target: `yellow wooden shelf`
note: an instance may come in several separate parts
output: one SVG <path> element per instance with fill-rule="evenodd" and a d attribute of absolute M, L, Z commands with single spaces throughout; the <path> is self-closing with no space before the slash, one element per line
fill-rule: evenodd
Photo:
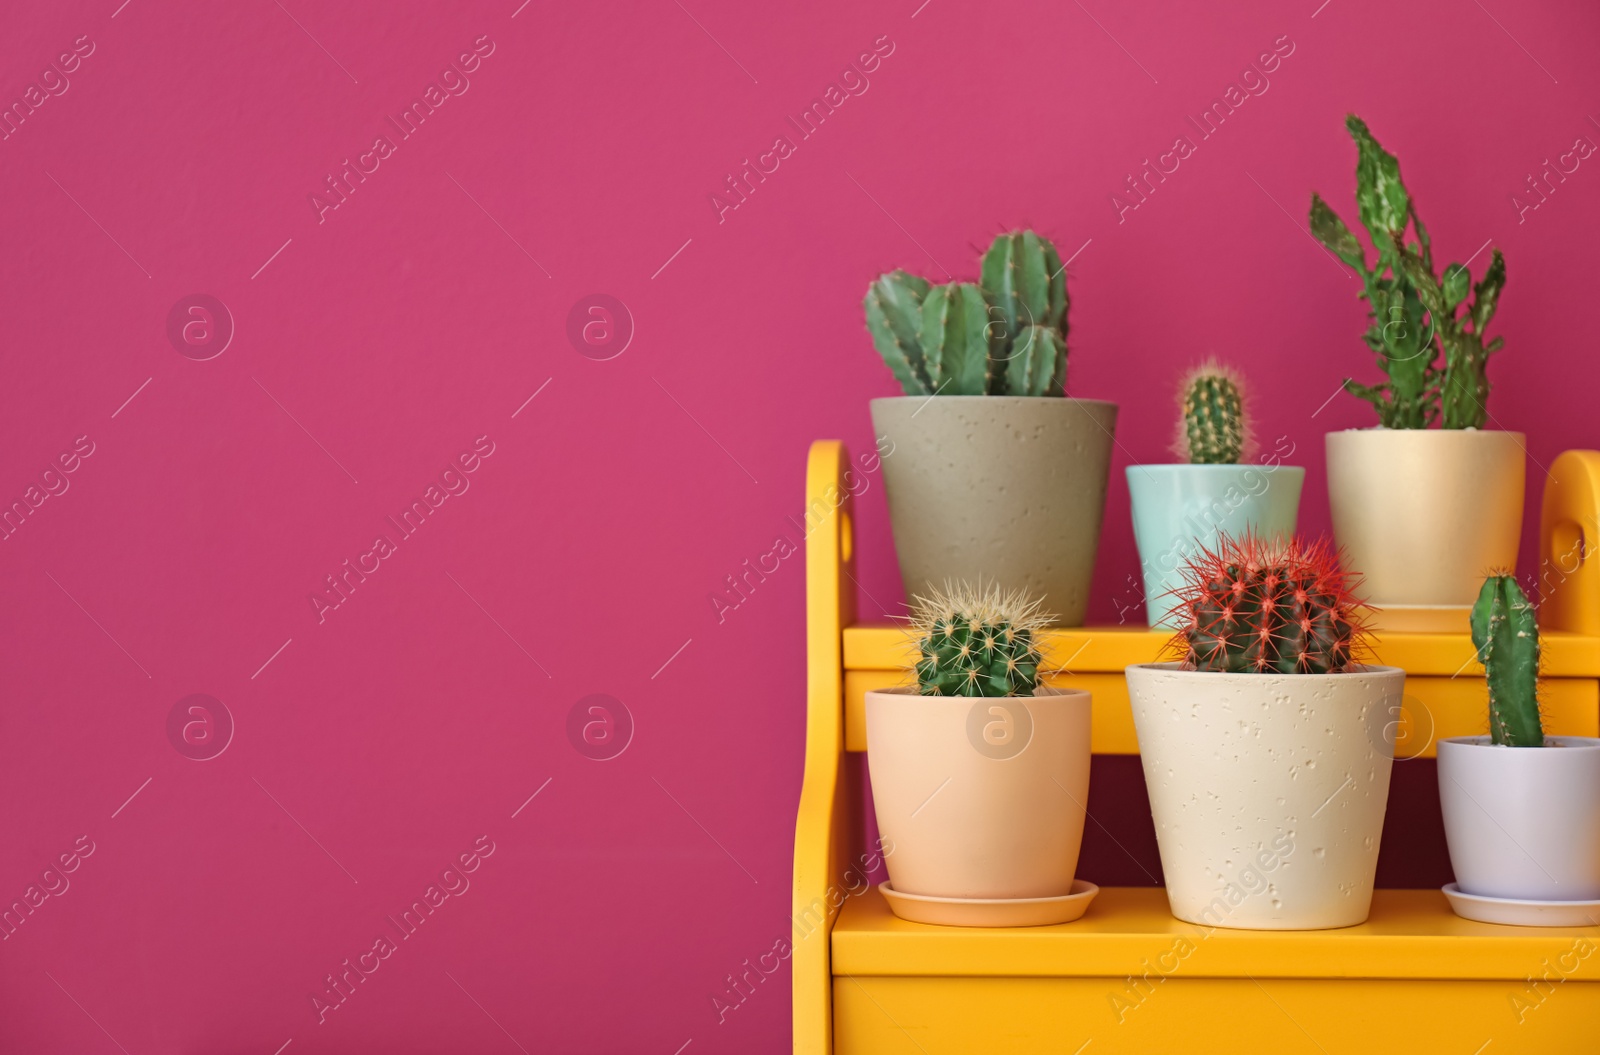
<path fill-rule="evenodd" d="M 1401 712 L 1394 716 L 1399 757 L 1434 757 L 1438 739 L 1487 733 L 1487 689 L 1469 634 L 1393 632 L 1373 636 L 1371 661 L 1405 668 L 1408 678 Z M 1088 690 L 1093 694 L 1092 750 L 1097 754 L 1138 754 L 1138 747 L 1123 671 L 1127 665 L 1171 658 L 1169 632 L 1119 626 L 1052 629 L 1042 635 L 1049 684 Z M 1545 727 L 1552 735 L 1600 736 L 1600 637 L 1544 629 L 1541 698 Z M 909 683 L 914 655 L 900 626 L 889 623 L 864 623 L 842 627 L 846 750 L 865 751 L 865 692 Z"/>
<path fill-rule="evenodd" d="M 1127 665 L 1173 658 L 1167 648 L 1172 636 L 1170 632 L 1130 626 L 1093 626 L 1047 630 L 1041 637 L 1046 668 L 1085 673 L 1104 672 L 1121 673 Z M 1401 667 L 1414 676 L 1482 676 L 1482 670 L 1469 634 L 1393 632 L 1373 636 L 1371 662 Z M 842 629 L 844 666 L 848 670 L 883 670 L 908 668 L 916 658 L 902 627 L 892 622 L 849 625 Z M 1600 636 L 1545 629 L 1541 634 L 1542 674 L 1546 677 L 1600 678 Z"/>
<path fill-rule="evenodd" d="M 806 482 L 807 714 L 804 774 L 795 832 L 792 959 L 794 1050 L 805 1055 L 991 1053 L 1108 1053 L 1292 1051 L 1551 1055 L 1600 1052 L 1600 928 L 1509 928 L 1461 920 L 1435 891 L 1379 890 L 1367 923 L 1338 931 L 1265 933 L 1199 928 L 1173 919 L 1160 889 L 1107 888 L 1080 922 L 1054 927 L 999 930 L 929 927 L 893 918 L 876 889 L 849 896 L 863 887 L 865 783 L 864 693 L 904 681 L 913 656 L 897 626 L 857 624 L 847 454 L 839 441 L 818 441 L 811 449 Z M 1600 515 L 1600 451 L 1568 451 L 1551 463 L 1542 506 L 1537 572 L 1544 657 L 1541 702 L 1550 732 L 1600 736 Z M 1485 731 L 1487 694 L 1469 637 L 1464 634 L 1384 633 L 1375 639 L 1375 659 L 1408 671 L 1395 748 L 1401 758 L 1431 754 L 1436 739 Z M 1121 625 L 1050 630 L 1044 643 L 1053 683 L 1093 692 L 1092 750 L 1101 755 L 1138 753 L 1122 669 L 1161 658 L 1167 634 Z"/>
<path fill-rule="evenodd" d="M 1477 923 L 1454 915 L 1439 890 L 1378 890 L 1369 920 L 1360 926 L 1324 931 L 1269 932 L 1200 927 L 1174 919 L 1162 888 L 1103 888 L 1083 919 L 1064 925 L 1018 928 L 961 928 L 912 923 L 893 916 L 877 888 L 850 899 L 841 909 L 832 933 L 832 963 L 835 974 L 908 977 L 1120 977 L 1141 975 L 1147 970 L 1190 978 L 1525 979 L 1546 958 L 1554 963 L 1581 940 L 1600 950 L 1600 927 L 1526 928 Z M 1600 955 L 1570 955 L 1567 981 L 1600 981 Z"/>

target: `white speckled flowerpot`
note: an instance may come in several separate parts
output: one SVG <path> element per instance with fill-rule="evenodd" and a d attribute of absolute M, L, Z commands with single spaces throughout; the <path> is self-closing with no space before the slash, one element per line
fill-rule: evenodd
<path fill-rule="evenodd" d="M 1127 680 L 1170 905 L 1176 918 L 1201 925 L 1264 930 L 1326 929 L 1359 924 L 1368 917 L 1392 766 L 1395 725 L 1406 676 L 1400 668 L 1371 666 L 1336 674 L 1233 674 L 1185 670 L 1175 663 L 1129 665 Z"/>
<path fill-rule="evenodd" d="M 881 460 L 895 546 L 907 595 L 925 594 L 948 581 L 996 582 L 1004 589 L 1022 588 L 1045 599 L 1043 606 L 1063 626 L 1078 626 L 1084 622 L 1104 508 L 1117 406 L 1107 402 L 1056 397 L 965 396 L 875 398 L 870 405 L 875 432 L 894 446 Z"/>

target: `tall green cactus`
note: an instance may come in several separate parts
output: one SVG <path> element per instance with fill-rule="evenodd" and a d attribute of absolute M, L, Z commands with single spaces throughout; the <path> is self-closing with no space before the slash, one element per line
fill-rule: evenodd
<path fill-rule="evenodd" d="M 1537 680 L 1540 652 L 1539 634 L 1534 608 L 1511 575 L 1488 576 L 1470 613 L 1471 634 L 1480 662 L 1485 666 L 1489 695 L 1489 721 L 1492 744 L 1535 748 L 1545 745 L 1537 697 Z"/>
<path fill-rule="evenodd" d="M 1183 387 L 1182 398 L 1183 429 L 1179 441 L 1180 452 L 1191 464 L 1235 464 L 1241 460 L 1247 440 L 1247 424 L 1241 387 L 1237 378 L 1229 371 L 1213 363 L 1198 368 L 1189 375 Z"/>
<path fill-rule="evenodd" d="M 874 344 L 907 395 L 985 395 L 1062 396 L 1065 390 L 1067 313 L 1069 305 L 1062 262 L 1052 242 L 1030 230 L 998 235 L 981 261 L 982 284 L 953 282 L 939 287 L 899 270 L 881 276 L 870 285 L 863 304 Z"/>
<path fill-rule="evenodd" d="M 1371 321 L 1364 338 L 1387 376 L 1386 383 L 1370 387 L 1347 379 L 1344 388 L 1375 406 L 1384 427 L 1421 429 L 1438 421 L 1445 428 L 1482 427 L 1489 387 L 1485 371 L 1489 354 L 1503 346 L 1500 337 L 1484 344 L 1483 333 L 1494 312 L 1505 277 L 1504 259 L 1497 248 L 1482 280 L 1474 287 L 1465 265 L 1450 264 L 1442 280 L 1436 279 L 1430 237 L 1401 178 L 1398 159 L 1384 150 L 1361 119 L 1350 114 L 1345 123 L 1358 148 L 1357 199 L 1360 217 L 1377 254 L 1370 269 L 1362 245 L 1329 206 L 1313 192 L 1310 211 L 1310 233 L 1363 279 L 1362 297 L 1369 301 Z M 1459 320 L 1455 313 L 1471 287 L 1474 295 L 1471 306 Z M 1408 227 L 1416 240 L 1408 241 Z"/>

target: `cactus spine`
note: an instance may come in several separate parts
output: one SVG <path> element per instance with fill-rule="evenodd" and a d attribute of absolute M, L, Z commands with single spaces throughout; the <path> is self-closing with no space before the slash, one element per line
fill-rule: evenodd
<path fill-rule="evenodd" d="M 1348 668 L 1362 630 L 1355 613 L 1360 603 L 1352 592 L 1349 575 L 1341 569 L 1338 554 L 1323 540 L 1308 545 L 1297 539 L 1265 542 L 1248 534 L 1238 539 L 1222 536 L 1215 551 L 1206 550 L 1188 564 L 1175 608 L 1186 624 L 1174 640 L 1190 670 L 1237 673 L 1336 673 Z"/>
<path fill-rule="evenodd" d="M 954 282 L 938 286 L 899 270 L 882 275 L 870 285 L 863 303 L 868 327 L 876 347 L 906 394 L 1061 396 L 1065 391 L 1068 300 L 1063 265 L 1053 243 L 1029 230 L 999 235 L 981 260 L 981 284 Z"/>
<path fill-rule="evenodd" d="M 1511 575 L 1488 576 L 1470 613 L 1471 634 L 1480 662 L 1485 666 L 1489 697 L 1489 721 L 1492 744 L 1520 747 L 1539 747 L 1545 744 L 1537 698 L 1537 678 L 1540 652 L 1539 633 L 1533 607 Z"/>
<path fill-rule="evenodd" d="M 1208 364 L 1193 371 L 1184 384 L 1182 392 L 1182 429 L 1179 439 L 1179 452 L 1187 461 L 1197 464 L 1236 464 L 1244 455 L 1248 436 L 1241 385 L 1233 373 L 1215 364 Z"/>
<path fill-rule="evenodd" d="M 1036 638 L 1038 632 L 1052 617 L 1039 611 L 1039 599 L 1029 599 L 1023 591 L 1003 593 L 997 585 L 976 588 L 962 583 L 914 600 L 910 630 L 920 658 L 915 668 L 920 695 L 995 697 L 1033 695 L 1040 679 L 1041 657 Z"/>
<path fill-rule="evenodd" d="M 1345 389 L 1374 405 L 1385 428 L 1424 428 L 1437 420 L 1446 428 L 1481 428 L 1487 418 L 1486 402 L 1489 391 L 1486 368 L 1489 355 L 1504 346 L 1501 337 L 1484 342 L 1484 331 L 1494 314 L 1506 276 L 1501 250 L 1495 249 L 1482 279 L 1475 286 L 1465 265 L 1452 264 L 1436 279 L 1430 237 L 1401 178 L 1398 159 L 1384 150 L 1361 119 L 1350 114 L 1345 123 L 1358 148 L 1357 197 L 1360 218 L 1378 255 L 1369 269 L 1363 246 L 1318 194 L 1311 195 L 1310 233 L 1363 279 L 1362 297 L 1369 301 L 1371 322 L 1364 338 L 1387 377 L 1386 383 L 1370 387 L 1347 379 Z M 1473 302 L 1458 319 L 1457 312 L 1471 290 Z M 1408 242 L 1408 227 L 1416 239 Z"/>

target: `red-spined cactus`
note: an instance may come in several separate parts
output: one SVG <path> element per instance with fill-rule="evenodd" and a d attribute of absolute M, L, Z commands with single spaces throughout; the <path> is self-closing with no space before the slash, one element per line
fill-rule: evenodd
<path fill-rule="evenodd" d="M 1223 536 L 1214 551 L 1205 550 L 1185 567 L 1186 584 L 1174 592 L 1183 627 L 1173 641 L 1183 654 L 1185 666 L 1198 671 L 1241 673 L 1338 673 L 1349 667 L 1364 632 L 1357 614 L 1361 603 L 1352 590 L 1354 578 L 1340 567 L 1338 554 L 1327 541 L 1265 541 L 1248 534 L 1236 539 Z"/>

